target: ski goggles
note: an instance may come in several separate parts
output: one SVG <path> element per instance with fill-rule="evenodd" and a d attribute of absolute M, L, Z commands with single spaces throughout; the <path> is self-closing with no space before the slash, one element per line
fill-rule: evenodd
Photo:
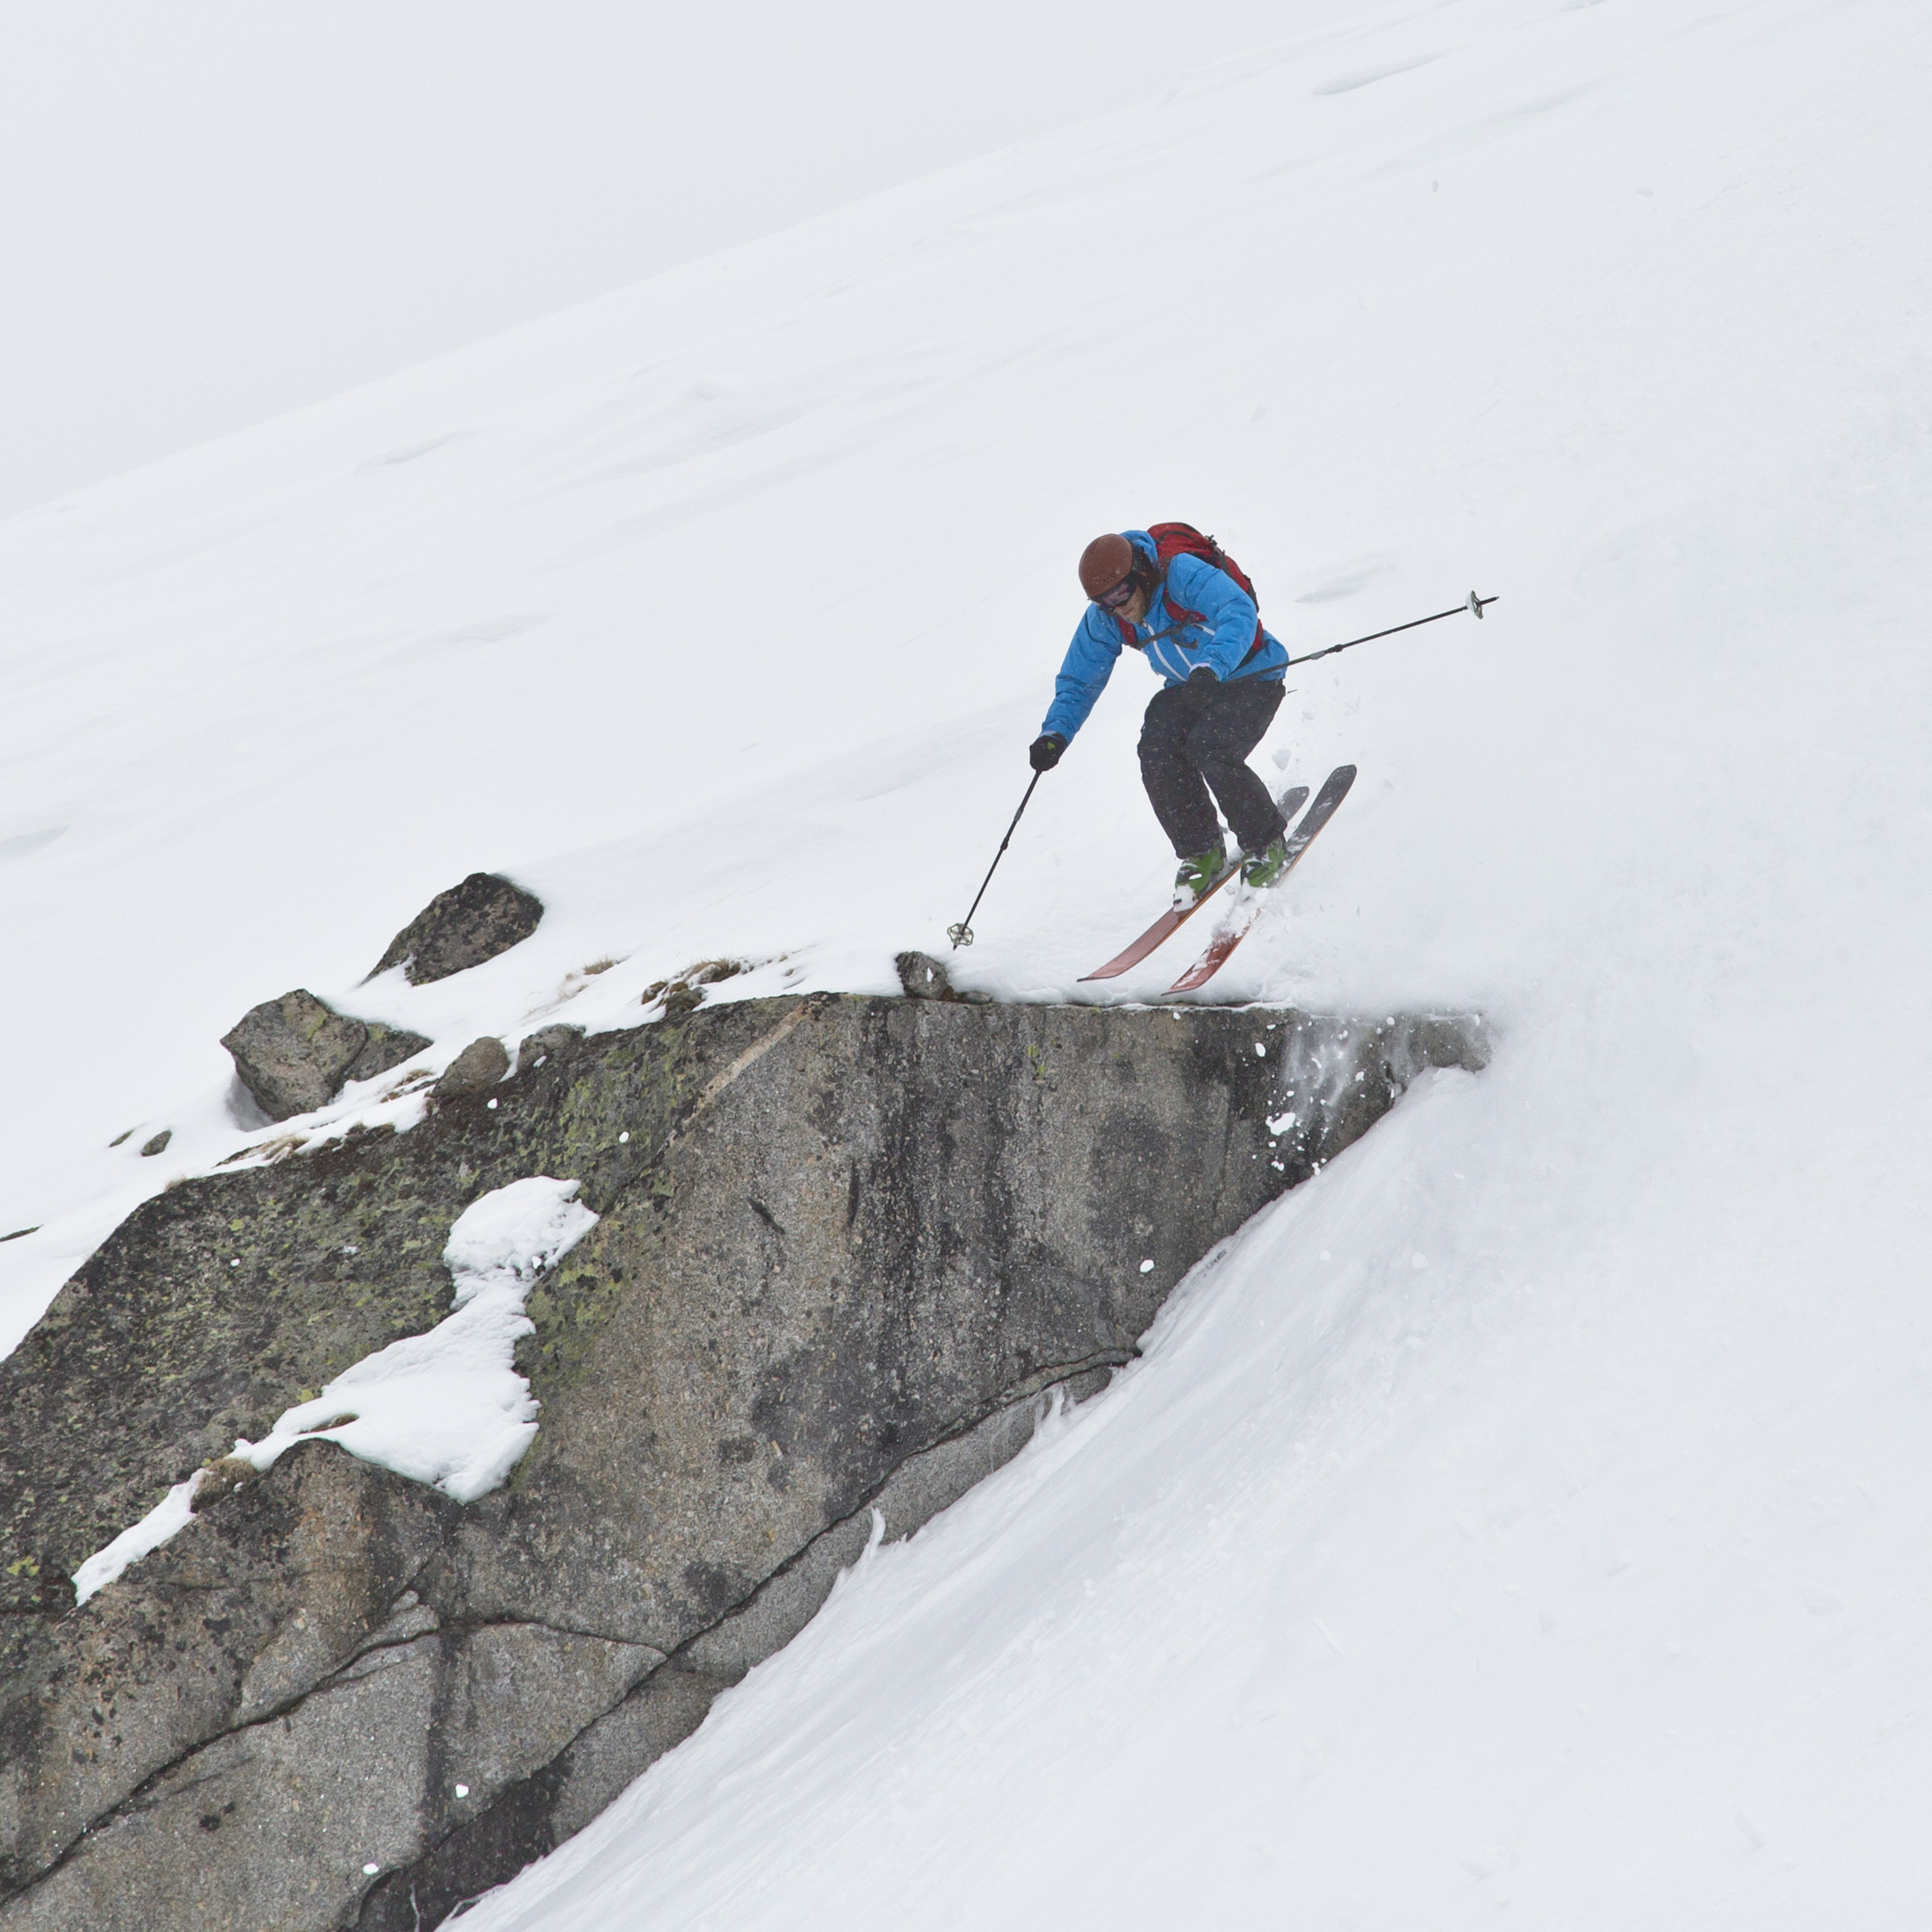
<path fill-rule="evenodd" d="M 1095 600 L 1110 611 L 1120 611 L 1132 600 L 1136 589 L 1135 579 L 1131 573 L 1114 587 Z"/>

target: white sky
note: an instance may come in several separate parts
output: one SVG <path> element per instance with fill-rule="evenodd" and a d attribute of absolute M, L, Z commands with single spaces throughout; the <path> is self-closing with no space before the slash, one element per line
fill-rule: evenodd
<path fill-rule="evenodd" d="M 220 1 L 0 0 L 0 514 L 20 508 L 953 162 L 1164 90 L 1171 77 L 1337 10 L 1316 0 L 1192 0 L 1184 38 L 1164 0 L 984 0 L 941 8 L 893 0 L 709 0 L 701 7 L 608 0 L 342 0 L 294 9 Z"/>

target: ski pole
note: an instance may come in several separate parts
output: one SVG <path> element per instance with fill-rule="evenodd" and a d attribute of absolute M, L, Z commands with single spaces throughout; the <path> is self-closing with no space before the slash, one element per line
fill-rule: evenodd
<path fill-rule="evenodd" d="M 995 855 L 994 860 L 970 909 L 965 919 L 948 927 L 948 934 L 954 948 L 975 942 L 970 922 L 1002 856 L 1043 772 L 1035 771 L 1033 777 Z"/>
<path fill-rule="evenodd" d="M 1481 620 L 1485 607 L 1499 600 L 1497 596 L 1481 598 L 1473 590 L 1467 602 L 1441 612 L 1344 642 L 1304 656 L 1287 660 L 1290 665 L 1305 664 L 1352 647 L 1357 645 L 1388 636 L 1467 610 Z"/>

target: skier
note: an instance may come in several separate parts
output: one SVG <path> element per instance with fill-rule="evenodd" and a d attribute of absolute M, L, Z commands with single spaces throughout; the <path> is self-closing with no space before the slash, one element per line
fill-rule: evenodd
<path fill-rule="evenodd" d="M 1106 686 L 1124 645 L 1141 650 L 1164 685 L 1149 703 L 1138 746 L 1143 779 L 1154 811 L 1179 859 L 1173 903 L 1178 911 L 1190 908 L 1222 877 L 1230 864 L 1213 801 L 1217 801 L 1239 844 L 1243 881 L 1253 888 L 1271 885 L 1287 864 L 1285 822 L 1261 778 L 1244 762 L 1266 731 L 1281 701 L 1288 653 L 1260 624 L 1251 584 L 1211 539 L 1185 524 L 1157 524 L 1150 530 L 1104 534 L 1087 545 L 1079 560 L 1079 580 L 1091 602 L 1073 636 L 1056 680 L 1055 698 L 1028 756 L 1036 773 L 1053 769 Z"/>

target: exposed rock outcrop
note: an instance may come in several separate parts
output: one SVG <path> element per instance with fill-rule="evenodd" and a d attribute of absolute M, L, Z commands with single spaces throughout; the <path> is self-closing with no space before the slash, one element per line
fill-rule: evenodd
<path fill-rule="evenodd" d="M 527 1072 L 544 1063 L 551 1054 L 570 1049 L 583 1038 L 587 1028 L 578 1025 L 559 1022 L 523 1037 L 519 1045 L 515 1067 L 519 1073 Z"/>
<path fill-rule="evenodd" d="M 222 1040 L 248 1092 L 271 1120 L 279 1121 L 326 1106 L 349 1081 L 371 1078 L 429 1046 L 429 1041 L 411 1032 L 337 1013 L 306 989 L 298 989 L 252 1008 Z"/>
<path fill-rule="evenodd" d="M 544 907 L 537 897 L 497 875 L 477 872 L 438 895 L 395 936 L 369 977 L 374 977 L 400 963 L 410 984 L 419 985 L 443 979 L 493 958 L 529 937 L 540 921 Z"/>
<path fill-rule="evenodd" d="M 701 1719 L 713 1695 L 801 1628 L 867 1536 L 872 1505 L 903 1535 L 1021 1445 L 1049 1389 L 1084 1396 L 1123 1361 L 1174 1282 L 1216 1241 L 1366 1129 L 1424 1067 L 1483 1063 L 1481 1027 L 1454 1018 L 1361 1022 L 1261 1010 L 1034 1007 L 816 996 L 714 1006 L 623 1034 L 553 1029 L 482 1102 L 439 1107 L 408 1135 L 368 1134 L 269 1166 L 191 1180 L 143 1205 L 75 1278 L 0 1376 L 0 1835 L 4 1928 L 380 1928 L 426 1926 L 573 1832 Z M 535 1173 L 574 1177 L 602 1221 L 532 1293 L 520 1362 L 544 1405 L 537 1439 L 508 1487 L 466 1508 L 315 1443 L 230 1495 L 220 1482 L 182 1533 L 76 1611 L 66 1576 L 162 1493 L 374 1347 L 438 1320 L 451 1289 L 437 1258 L 454 1218 L 481 1193 Z"/>
<path fill-rule="evenodd" d="M 510 1061 L 501 1040 L 485 1035 L 470 1043 L 453 1060 L 432 1089 L 433 1097 L 441 1104 L 487 1092 L 509 1072 Z"/>
<path fill-rule="evenodd" d="M 920 951 L 905 951 L 896 955 L 895 963 L 903 990 L 908 998 L 978 1004 L 988 1003 L 990 996 L 982 992 L 962 991 L 953 986 L 948 970 L 941 962 Z"/>

